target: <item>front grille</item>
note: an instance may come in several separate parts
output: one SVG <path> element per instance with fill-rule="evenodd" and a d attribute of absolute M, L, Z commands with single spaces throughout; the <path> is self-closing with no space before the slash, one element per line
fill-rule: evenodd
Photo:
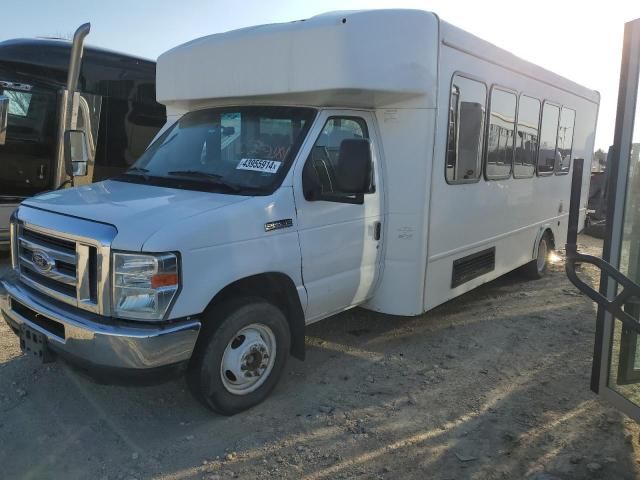
<path fill-rule="evenodd" d="M 47 288 L 61 293 L 74 299 L 76 295 L 76 286 L 68 285 L 48 277 L 22 264 L 21 267 L 21 274 L 34 282 Z"/>
<path fill-rule="evenodd" d="M 48 234 L 35 230 L 23 225 L 17 230 L 17 250 L 18 264 L 21 280 L 28 285 L 58 300 L 90 310 L 96 310 L 98 306 L 97 291 L 97 265 L 98 259 L 96 247 L 72 240 Z"/>
<path fill-rule="evenodd" d="M 60 250 L 75 255 L 75 242 L 68 240 L 54 237 L 37 232 L 36 231 L 23 228 L 21 234 L 21 239 L 31 240 L 37 242 L 41 242 L 44 244 L 54 246 Z"/>

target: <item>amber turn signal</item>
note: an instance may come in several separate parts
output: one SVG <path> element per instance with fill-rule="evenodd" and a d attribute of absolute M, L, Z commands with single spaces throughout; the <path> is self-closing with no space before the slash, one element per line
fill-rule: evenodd
<path fill-rule="evenodd" d="M 155 289 L 157 288 L 178 285 L 178 275 L 175 273 L 159 273 L 151 276 L 151 287 Z"/>

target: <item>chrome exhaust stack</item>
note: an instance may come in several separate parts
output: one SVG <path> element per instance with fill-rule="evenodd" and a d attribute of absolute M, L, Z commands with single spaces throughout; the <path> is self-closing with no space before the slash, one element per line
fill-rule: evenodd
<path fill-rule="evenodd" d="M 85 23 L 78 28 L 74 34 L 70 58 L 70 61 L 67 80 L 67 94 L 70 101 L 67 102 L 67 108 L 66 117 L 67 123 L 66 127 L 67 129 L 72 127 L 71 123 L 72 115 L 71 109 L 74 103 L 72 100 L 77 87 L 84 49 L 84 43 L 86 36 L 90 33 L 91 23 Z"/>
<path fill-rule="evenodd" d="M 8 118 L 9 99 L 6 96 L 0 95 L 0 145 L 4 145 L 6 140 L 6 134 Z"/>
<path fill-rule="evenodd" d="M 72 166 L 65 161 L 65 132 L 75 128 L 77 118 L 75 114 L 77 110 L 74 106 L 77 105 L 77 96 L 76 94 L 84 50 L 84 43 L 86 36 L 90 33 L 91 23 L 85 23 L 78 28 L 74 34 L 71 51 L 66 88 L 60 92 L 60 102 L 58 114 L 58 128 L 56 158 L 57 171 L 55 187 L 59 188 L 67 183 L 72 176 Z"/>

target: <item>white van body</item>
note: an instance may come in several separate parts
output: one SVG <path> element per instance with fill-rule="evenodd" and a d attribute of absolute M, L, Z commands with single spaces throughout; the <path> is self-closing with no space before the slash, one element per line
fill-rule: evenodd
<path fill-rule="evenodd" d="M 99 365 L 142 370 L 190 359 L 205 312 L 218 295 L 247 280 L 286 281 L 294 291 L 304 325 L 356 306 L 396 315 L 417 315 L 516 268 L 536 260 L 543 235 L 559 248 L 565 243 L 571 177 L 568 173 L 488 180 L 477 171 L 475 180 L 449 184 L 446 164 L 453 78 L 459 75 L 485 85 L 486 101 L 479 107 L 485 121 L 479 138 L 487 134 L 492 86 L 498 86 L 519 99 L 521 94 L 576 112 L 569 157 L 591 160 L 600 95 L 521 59 L 439 19 L 436 14 L 408 9 L 330 13 L 299 22 L 253 27 L 197 39 L 162 54 L 157 62 L 157 97 L 169 111 L 168 129 L 182 113 L 221 107 L 264 106 L 310 107 L 316 111 L 311 126 L 279 186 L 269 195 L 231 195 L 112 180 L 35 197 L 23 203 L 14 220 L 14 278 L 2 282 L 6 293 L 1 313 L 15 325 L 26 323 L 46 335 L 51 345 Z M 118 343 L 117 352 L 92 353 L 68 335 L 80 328 L 85 338 L 123 335 L 116 323 L 111 322 L 112 252 L 179 252 L 180 288 L 159 327 L 152 322 L 127 323 L 137 340 Z M 366 127 L 371 146 L 374 188 L 360 204 L 307 200 L 303 191 L 302 171 L 329 118 L 356 118 Z M 48 304 L 47 294 L 60 300 L 61 294 L 27 279 L 30 289 L 25 289 L 20 235 L 23 228 L 97 247 L 102 267 L 97 303 L 88 308 L 109 326 L 97 329 L 96 319 L 82 316 L 88 307 L 78 297 L 65 302 L 73 312 L 71 321 L 63 308 Z M 63 340 L 13 308 L 10 298 L 69 327 Z M 581 206 L 584 214 L 590 169 L 585 169 Z M 304 344 L 304 329 L 292 329 L 292 344 Z M 91 225 L 100 225 L 103 237 L 91 242 Z"/>

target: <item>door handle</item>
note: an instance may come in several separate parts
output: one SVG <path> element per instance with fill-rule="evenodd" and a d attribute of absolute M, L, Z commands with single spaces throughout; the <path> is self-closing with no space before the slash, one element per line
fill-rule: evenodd
<path fill-rule="evenodd" d="M 379 221 L 375 221 L 374 224 L 374 240 L 380 240 L 381 236 L 381 222 Z"/>

